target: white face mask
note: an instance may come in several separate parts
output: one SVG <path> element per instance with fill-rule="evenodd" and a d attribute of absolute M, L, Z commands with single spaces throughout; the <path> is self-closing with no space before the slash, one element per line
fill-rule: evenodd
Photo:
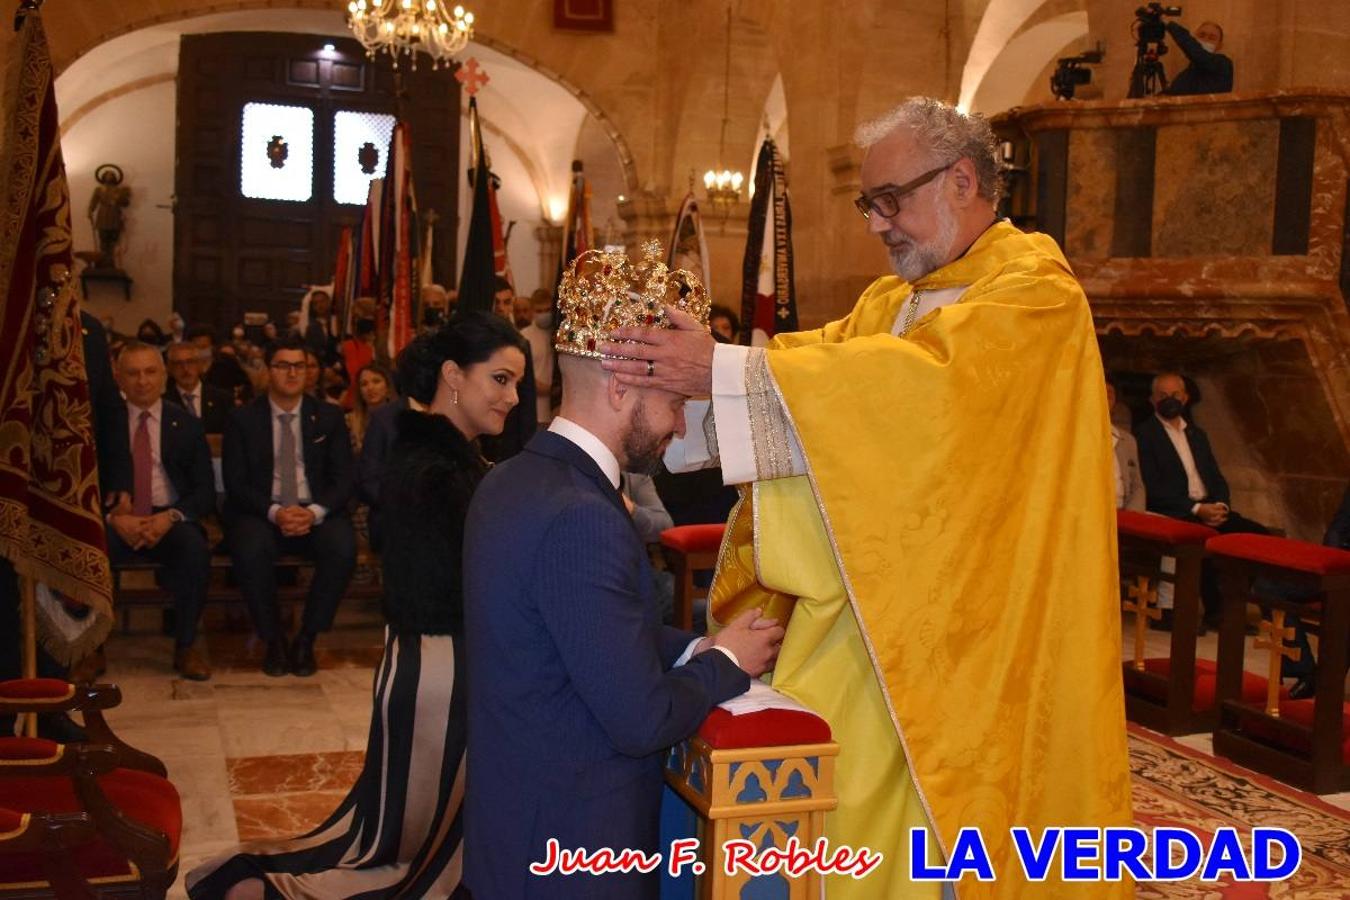
<path fill-rule="evenodd" d="M 1217 52 L 1217 47 L 1218 45 L 1212 42 L 1202 41 L 1198 41 L 1200 46 L 1210 54 Z"/>
<path fill-rule="evenodd" d="M 534 317 L 533 322 L 535 326 L 543 330 L 550 330 L 552 327 L 552 311 L 546 311 L 538 314 Z"/>

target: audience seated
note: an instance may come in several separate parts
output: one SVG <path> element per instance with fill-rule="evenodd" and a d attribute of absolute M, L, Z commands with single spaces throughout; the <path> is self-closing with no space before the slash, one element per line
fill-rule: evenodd
<path fill-rule="evenodd" d="M 166 352 L 168 372 L 170 379 L 164 394 L 165 399 L 183 408 L 200 421 L 206 434 L 224 434 L 227 417 L 234 405 L 230 393 L 202 381 L 202 369 L 196 348 L 189 344 L 180 342 L 169 345 Z"/>
<path fill-rule="evenodd" d="M 224 438 L 223 465 L 227 499 L 227 530 L 234 572 L 260 638 L 267 644 L 263 672 L 277 677 L 289 671 L 304 677 L 317 671 L 313 650 L 316 637 L 330 628 L 340 600 L 347 587 L 355 564 L 355 535 L 346 511 L 355 480 L 350 438 L 340 408 L 304 394 L 306 352 L 302 340 L 290 336 L 276 342 L 267 360 L 271 376 L 269 394 L 232 413 Z M 284 641 L 276 597 L 275 563 L 281 554 L 303 556 L 316 565 L 299 630 L 289 648 Z"/>
<path fill-rule="evenodd" d="M 1265 526 L 1243 517 L 1231 509 L 1229 487 L 1223 476 L 1204 431 L 1186 419 L 1185 414 L 1190 398 L 1184 379 L 1179 373 L 1166 372 L 1154 377 L 1150 399 L 1156 414 L 1137 425 L 1135 430 L 1148 510 L 1183 520 L 1202 523 L 1223 533 L 1269 533 Z M 1201 587 L 1206 623 L 1217 628 L 1220 606 L 1217 578 L 1211 565 L 1205 564 Z"/>
<path fill-rule="evenodd" d="M 199 364 L 203 371 L 201 377 L 204 382 L 227 392 L 236 406 L 249 401 L 253 395 L 253 384 L 234 355 L 217 352 L 215 333 L 209 326 L 200 325 L 190 328 L 185 337 L 198 351 Z"/>
<path fill-rule="evenodd" d="M 1111 428 L 1114 451 L 1114 465 L 1116 508 L 1142 512 L 1146 509 L 1146 492 L 1140 471 L 1138 446 L 1133 436 L 1113 422 Z M 1109 379 L 1106 384 L 1108 411 L 1116 407 L 1116 387 Z"/>
<path fill-rule="evenodd" d="M 206 680 L 211 671 L 194 648 L 200 615 L 205 603 L 209 579 L 210 551 L 200 520 L 215 510 L 214 476 L 203 425 L 179 406 L 163 402 L 166 374 L 159 348 L 136 342 L 125 346 L 117 362 L 117 379 L 125 397 L 133 466 L 133 484 L 131 512 L 114 511 L 108 518 L 108 553 L 113 562 L 143 558 L 160 564 L 165 585 L 173 593 L 175 608 L 175 636 L 174 669 L 187 679 Z"/>

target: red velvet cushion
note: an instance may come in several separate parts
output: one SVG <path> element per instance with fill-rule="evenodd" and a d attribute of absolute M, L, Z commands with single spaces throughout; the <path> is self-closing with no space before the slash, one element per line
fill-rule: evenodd
<path fill-rule="evenodd" d="M 1215 662 L 1207 659 L 1196 659 L 1195 664 L 1195 675 L 1192 710 L 1197 713 L 1211 710 L 1215 704 L 1217 669 Z M 1266 701 L 1267 679 L 1244 670 L 1242 677 L 1241 696 L 1243 702 L 1261 704 Z M 1170 657 L 1145 659 L 1145 670 L 1151 673 L 1166 676 L 1170 675 L 1171 667 Z M 1142 684 L 1145 690 L 1158 701 L 1164 699 L 1165 695 L 1161 689 L 1155 691 L 1152 685 Z M 1280 696 L 1287 696 L 1288 688 L 1281 687 Z"/>
<path fill-rule="evenodd" d="M 783 746 L 827 742 L 831 740 L 831 731 L 827 722 L 812 713 L 798 710 L 770 709 L 737 716 L 721 708 L 714 708 L 705 719 L 697 735 L 715 749 L 728 749 Z"/>
<path fill-rule="evenodd" d="M 1212 554 L 1233 557 L 1319 575 L 1333 575 L 1350 574 L 1350 551 L 1333 548 L 1307 542 L 1267 535 L 1249 534 L 1232 534 L 1215 537 L 1207 541 L 1206 550 Z"/>
<path fill-rule="evenodd" d="M 0 761 L 28 761 L 55 760 L 61 749 L 61 745 L 53 741 L 39 738 L 17 737 L 1 737 L 0 742 Z M 0 793 L 4 793 L 3 782 L 0 782 Z"/>
<path fill-rule="evenodd" d="M 160 776 L 130 769 L 118 769 L 98 778 L 100 786 L 111 803 L 131 818 L 166 835 L 170 843 L 171 858 L 176 858 L 182 829 L 180 797 L 172 784 Z M 19 812 L 78 812 L 83 810 L 69 778 L 60 776 L 29 778 L 7 778 L 0 781 L 0 805 Z M 74 850 L 77 867 L 85 878 L 112 877 L 127 877 L 132 873 L 128 861 L 112 846 L 99 839 Z M 0 854 L 0 883 L 45 882 L 40 858 L 33 854 Z"/>
<path fill-rule="evenodd" d="M 1280 736 L 1269 721 L 1258 716 L 1253 715 L 1242 717 L 1241 726 L 1243 730 L 1275 743 L 1284 744 L 1306 755 L 1312 747 L 1308 739 L 1294 735 Z M 1280 717 L 1288 721 L 1311 727 L 1313 722 L 1314 699 L 1294 700 L 1285 699 L 1280 702 Z M 1350 765 L 1350 702 L 1345 702 L 1343 711 L 1341 752 L 1343 764 Z"/>
<path fill-rule="evenodd" d="M 719 549 L 726 527 L 724 523 L 677 526 L 661 532 L 661 543 L 668 548 L 684 553 L 715 552 Z"/>
<path fill-rule="evenodd" d="M 1174 544 L 1202 544 L 1219 533 L 1206 526 L 1152 513 L 1142 513 L 1118 508 L 1117 513 L 1118 534 L 1126 536 L 1163 541 Z"/>
<path fill-rule="evenodd" d="M 74 694 L 74 685 L 62 679 L 46 678 L 35 678 L 31 679 L 16 679 L 0 681 L 0 699 L 13 700 L 33 700 L 58 702 L 67 699 Z"/>

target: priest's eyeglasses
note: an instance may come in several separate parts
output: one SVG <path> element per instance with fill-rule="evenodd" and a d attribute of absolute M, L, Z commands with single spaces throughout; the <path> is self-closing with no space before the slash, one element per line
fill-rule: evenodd
<path fill-rule="evenodd" d="M 855 205 L 865 218 L 869 218 L 873 212 L 884 218 L 889 218 L 898 214 L 901 201 L 951 167 L 955 163 L 949 163 L 933 169 L 904 184 L 878 191 L 870 195 L 860 194 L 855 200 Z"/>

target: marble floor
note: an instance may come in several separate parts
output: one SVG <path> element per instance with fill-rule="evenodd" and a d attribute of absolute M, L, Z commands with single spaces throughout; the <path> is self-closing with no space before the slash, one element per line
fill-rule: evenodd
<path fill-rule="evenodd" d="M 320 822 L 336 805 L 360 771 L 369 723 L 372 678 L 382 650 L 382 624 L 374 603 L 343 611 L 334 630 L 320 641 L 317 651 L 320 670 L 313 678 L 271 678 L 260 673 L 261 647 L 242 630 L 244 623 L 213 607 L 205 626 L 205 647 L 215 673 L 209 682 L 190 682 L 176 678 L 170 667 L 170 639 L 159 635 L 157 611 L 133 610 L 130 632 L 115 634 L 108 644 L 108 672 L 104 679 L 122 687 L 123 703 L 108 716 L 121 738 L 162 758 L 182 796 L 184 815 L 180 878 L 169 896 L 184 897 L 181 875 L 201 861 L 233 848 L 239 841 L 300 834 Z M 1147 635 L 1147 655 L 1166 655 L 1169 635 L 1154 631 Z M 1179 738 L 1181 744 L 1209 755 L 1212 748 L 1207 734 Z M 1213 659 L 1217 649 L 1214 633 L 1199 638 L 1198 656 Z M 1133 653 L 1133 629 L 1128 616 L 1122 624 L 1124 656 Z M 1322 798 L 1339 808 L 1350 810 L 1350 792 Z M 1248 667 L 1261 672 L 1265 654 L 1247 652 Z"/>

